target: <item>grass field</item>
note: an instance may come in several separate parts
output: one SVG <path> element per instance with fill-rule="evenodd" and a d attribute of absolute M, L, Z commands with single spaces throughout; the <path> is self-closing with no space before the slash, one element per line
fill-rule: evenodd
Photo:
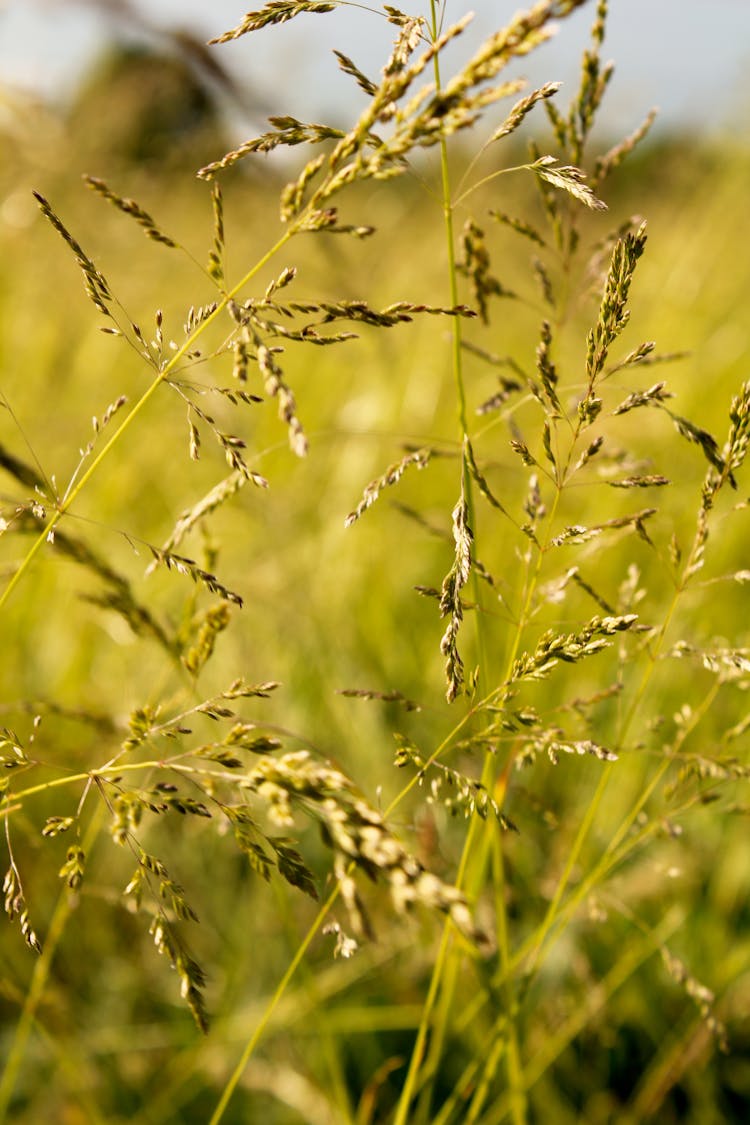
<path fill-rule="evenodd" d="M 488 181 L 461 200 L 459 185 L 477 148 L 468 129 L 411 155 L 406 175 L 359 179 L 338 201 L 341 223 L 373 225 L 371 237 L 303 232 L 266 262 L 279 236 L 278 193 L 319 149 L 280 164 L 257 154 L 221 176 L 224 215 L 191 164 L 166 171 L 94 160 L 84 137 L 58 136 L 45 114 L 17 105 L 0 176 L 0 587 L 3 647 L 0 698 L 8 856 L 0 986 L 0 1118 L 21 1122 L 260 1122 L 281 1125 L 745 1121 L 750 1100 L 750 865 L 747 847 L 748 530 L 747 429 L 748 153 L 732 141 L 646 140 L 596 190 L 609 208 L 596 211 L 528 170 L 492 175 L 532 161 L 524 142 L 595 174 L 597 150 L 575 151 L 573 126 L 560 149 L 539 105 L 522 128 L 484 153 L 464 185 Z M 187 311 L 219 301 L 259 262 L 231 315 L 208 315 L 181 355 Z M 411 322 L 382 324 L 393 304 L 482 307 L 487 319 L 410 312 Z M 122 199 L 131 196 L 184 251 L 144 237 Z M 200 520 L 194 506 L 224 479 L 228 497 Z M 116 205 L 82 185 L 79 173 L 106 176 Z M 533 226 L 544 246 L 491 215 L 494 210 Z M 111 312 L 103 319 L 81 289 L 81 272 Z M 442 82 L 463 64 L 458 43 L 443 64 Z M 487 111 L 493 129 L 523 91 Z M 347 331 L 358 337 L 323 347 L 309 339 Z M 189 511 L 196 523 L 179 542 L 169 536 Z M 446 189 L 456 260 L 447 252 Z M 32 189 L 50 203 L 52 224 L 39 211 Z M 102 298 L 93 262 L 117 300 Z"/>

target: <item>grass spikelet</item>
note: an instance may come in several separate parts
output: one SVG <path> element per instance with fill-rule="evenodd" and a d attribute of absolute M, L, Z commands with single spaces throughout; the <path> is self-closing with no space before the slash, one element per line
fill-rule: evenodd
<path fill-rule="evenodd" d="M 216 576 L 200 567 L 194 560 L 177 554 L 172 551 L 161 549 L 149 544 L 149 549 L 153 557 L 154 563 L 165 566 L 169 570 L 174 570 L 179 573 L 192 578 L 194 582 L 204 585 L 209 591 L 234 604 L 241 608 L 243 604 L 243 600 L 240 596 L 221 584 Z"/>
<path fill-rule="evenodd" d="M 382 879 L 389 887 L 396 910 L 403 913 L 417 905 L 449 915 L 462 934 L 483 948 L 487 946 L 487 936 L 474 924 L 464 893 L 425 870 L 388 829 L 381 815 L 361 797 L 347 777 L 327 764 L 314 762 L 306 750 L 280 756 L 263 758 L 247 777 L 247 784 L 270 803 L 272 814 L 281 826 L 290 824 L 292 804 L 308 805 L 315 809 L 323 824 L 327 841 L 336 854 L 336 872 L 353 929 L 360 936 L 368 936 L 369 924 L 349 870 L 351 862 L 372 879 Z"/>
<path fill-rule="evenodd" d="M 383 490 L 396 484 L 402 477 L 408 468 L 413 465 L 420 469 L 424 469 L 430 461 L 431 453 L 430 449 L 422 449 L 409 453 L 399 461 L 389 466 L 383 475 L 370 481 L 364 490 L 362 499 L 357 506 L 345 519 L 344 526 L 349 527 L 361 517 L 365 511 L 375 503 Z"/>
<path fill-rule="evenodd" d="M 186 337 L 191 336 L 196 329 L 215 312 L 218 306 L 216 302 L 212 302 L 204 306 L 197 307 L 191 306 L 188 312 L 183 328 L 184 333 Z"/>
<path fill-rule="evenodd" d="M 369 79 L 359 69 L 350 58 L 338 50 L 334 50 L 334 54 L 342 71 L 354 78 L 358 85 L 368 96 L 372 97 L 377 92 L 377 85 Z"/>
<path fill-rule="evenodd" d="M 467 220 L 462 233 L 463 260 L 457 267 L 470 281 L 479 316 L 486 325 L 489 321 L 488 303 L 491 296 L 514 298 L 516 294 L 502 286 L 498 279 L 490 273 L 490 259 L 485 238 L 485 232 L 471 220 Z"/>
<path fill-rule="evenodd" d="M 531 264 L 542 296 L 546 304 L 553 308 L 556 307 L 556 300 L 551 278 L 547 269 L 543 261 L 539 257 L 534 257 Z"/>
<path fill-rule="evenodd" d="M 336 3 L 325 3 L 320 0 L 269 0 L 261 10 L 248 12 L 236 27 L 209 41 L 210 45 L 221 44 L 238 38 L 248 33 L 268 26 L 281 24 L 303 13 L 323 14 L 335 11 Z"/>
<path fill-rule="evenodd" d="M 492 218 L 543 248 L 546 245 L 543 237 L 537 229 L 531 224 L 518 218 L 510 216 L 503 212 L 493 209 L 488 212 Z"/>
<path fill-rule="evenodd" d="M 653 385 L 645 391 L 632 393 L 612 411 L 615 416 L 621 415 L 639 407 L 653 403 L 661 403 L 672 397 L 672 393 L 666 390 L 666 384 L 662 381 Z"/>
<path fill-rule="evenodd" d="M 285 422 L 288 428 L 289 442 L 292 451 L 299 457 L 304 457 L 308 449 L 308 442 L 296 413 L 296 403 L 293 393 L 284 380 L 282 371 L 274 358 L 275 349 L 271 349 L 262 344 L 257 349 L 257 360 L 260 371 L 264 379 L 267 393 L 278 400 L 280 418 Z"/>
<path fill-rule="evenodd" d="M 180 983 L 180 994 L 187 1004 L 200 1031 L 207 1035 L 209 1028 L 208 1014 L 203 994 L 206 981 L 205 974 L 198 963 L 187 953 L 177 934 L 175 928 L 161 912 L 153 920 L 149 928 L 149 932 L 159 953 L 167 957 L 172 968 L 176 970 Z"/>
<path fill-rule="evenodd" d="M 243 143 L 216 161 L 210 163 L 199 170 L 196 176 L 205 180 L 212 180 L 217 173 L 233 166 L 247 156 L 256 153 L 266 154 L 281 146 L 292 147 L 303 143 L 314 144 L 344 136 L 342 131 L 325 125 L 304 123 L 293 117 L 286 115 L 269 117 L 270 123 L 274 126 L 273 130 L 262 134 Z"/>
<path fill-rule="evenodd" d="M 604 439 L 603 435 L 599 435 L 583 451 L 573 468 L 572 472 L 575 473 L 585 465 L 595 456 L 599 453 L 604 443 Z"/>
<path fill-rule="evenodd" d="M 508 683 L 512 684 L 521 680 L 537 680 L 546 678 L 561 660 L 567 663 L 575 663 L 608 647 L 612 642 L 607 639 L 618 633 L 632 628 L 638 618 L 636 614 L 627 614 L 593 618 L 578 632 L 567 634 L 556 634 L 552 631 L 544 632 L 533 652 L 524 654 L 515 661 Z"/>
<path fill-rule="evenodd" d="M 192 676 L 196 676 L 213 654 L 217 638 L 228 626 L 230 622 L 230 610 L 228 605 L 223 602 L 218 605 L 210 607 L 205 613 L 199 624 L 195 644 L 183 655 L 183 663 Z"/>
<path fill-rule="evenodd" d="M 201 443 L 199 430 L 190 417 L 188 417 L 189 435 L 189 455 L 191 460 L 196 461 L 200 460 L 200 445 Z"/>
<path fill-rule="evenodd" d="M 57 874 L 63 879 L 69 889 L 75 891 L 81 886 L 85 871 L 86 857 L 82 848 L 78 845 L 73 845 L 67 849 L 65 862 Z"/>
<path fill-rule="evenodd" d="M 560 88 L 561 83 L 555 82 L 546 83 L 528 95 L 515 104 L 503 123 L 493 133 L 490 139 L 490 144 L 512 133 L 522 124 L 526 117 L 538 103 L 554 96 Z"/>
<path fill-rule="evenodd" d="M 394 44 L 393 50 L 383 69 L 383 74 L 386 78 L 404 70 L 422 38 L 425 21 L 422 17 L 411 17 L 386 6 L 389 22 L 399 27 L 399 34 Z M 371 93 L 376 93 L 376 87 Z"/>
<path fill-rule="evenodd" d="M 297 271 L 295 267 L 285 267 L 277 278 L 268 285 L 263 298 L 267 301 L 279 291 L 285 288 L 294 281 Z"/>
<path fill-rule="evenodd" d="M 212 250 L 209 252 L 208 269 L 209 274 L 220 287 L 224 285 L 224 266 L 225 244 L 224 216 L 222 191 L 219 183 L 215 181 L 212 186 L 212 200 L 214 223 L 214 242 Z"/>
<path fill-rule="evenodd" d="M 242 383 L 246 383 L 248 375 L 249 355 L 248 351 L 249 335 L 247 332 L 243 331 L 234 344 L 234 359 L 232 371 L 232 376 L 235 381 Z"/>
<path fill-rule="evenodd" d="M 555 728 L 547 728 L 540 736 L 524 742 L 518 761 L 519 768 L 527 766 L 537 759 L 538 754 L 545 754 L 553 766 L 559 764 L 561 754 L 584 756 L 591 755 L 600 761 L 613 762 L 618 760 L 618 755 L 610 750 L 589 739 L 573 740 L 567 738 L 562 730 Z"/>
<path fill-rule="evenodd" d="M 486 499 L 491 506 L 506 515 L 508 515 L 505 509 L 492 492 L 486 479 L 480 471 L 477 465 L 472 445 L 467 436 L 464 442 L 464 447 L 466 463 L 467 467 L 472 478 L 476 483 L 482 496 Z"/>
<path fill-rule="evenodd" d="M 733 398 L 730 410 L 730 426 L 729 433 L 723 454 L 723 460 L 730 474 L 730 483 L 732 483 L 731 473 L 741 467 L 747 454 L 748 444 L 750 440 L 750 382 L 746 382 L 742 386 L 740 393 Z"/>
<path fill-rule="evenodd" d="M 537 347 L 536 351 L 537 369 L 545 396 L 554 417 L 562 417 L 563 412 L 556 388 L 559 377 L 554 363 L 551 358 L 552 332 L 550 322 L 546 320 L 542 323 L 540 334 L 540 342 Z"/>
<path fill-rule="evenodd" d="M 719 447 L 715 438 L 706 430 L 685 418 L 675 414 L 667 410 L 678 433 L 688 441 L 699 446 L 710 465 L 721 475 L 725 469 L 725 462 L 719 452 Z M 730 483 L 735 487 L 734 478 L 730 475 Z"/>
<path fill-rule="evenodd" d="M 717 1040 L 719 1050 L 726 1055 L 730 1050 L 725 1026 L 714 1014 L 715 997 L 713 992 L 695 978 L 681 960 L 673 955 L 667 947 L 663 946 L 660 951 L 664 965 L 671 978 L 682 987 L 698 1008 L 702 1019 L 709 1033 Z"/>
<path fill-rule="evenodd" d="M 68 245 L 75 255 L 77 262 L 84 276 L 84 286 L 88 296 L 101 314 L 108 317 L 112 315 L 107 305 L 113 300 L 107 281 L 89 257 L 85 253 L 80 245 L 70 233 L 44 197 L 34 190 L 33 194 L 42 212 L 45 217 Z"/>
<path fill-rule="evenodd" d="M 626 306 L 633 274 L 638 260 L 642 255 L 646 240 L 645 223 L 634 234 L 628 233 L 615 244 L 606 281 L 597 324 L 589 334 L 586 373 L 589 385 L 589 397 L 597 378 L 604 368 L 610 347 L 626 326 L 630 315 Z"/>
<path fill-rule="evenodd" d="M 569 194 L 590 209 L 595 210 L 606 210 L 606 204 L 596 196 L 591 188 L 586 182 L 584 173 L 577 167 L 570 165 L 562 165 L 553 157 L 548 155 L 540 157 L 528 166 L 540 179 Z"/>
<path fill-rule="evenodd" d="M 3 883 L 4 905 L 5 912 L 11 922 L 17 917 L 22 936 L 29 948 L 38 954 L 42 954 L 42 945 L 31 924 L 20 878 L 17 868 L 11 856 L 11 863 L 5 874 Z"/>
<path fill-rule="evenodd" d="M 617 480 L 606 481 L 610 487 L 623 488 L 634 488 L 659 487 L 667 485 L 671 483 L 668 478 L 660 474 L 647 474 L 649 475 L 627 477 Z"/>
<path fill-rule="evenodd" d="M 200 500 L 190 509 L 183 512 L 169 537 L 163 545 L 162 550 L 172 552 L 183 540 L 191 530 L 197 526 L 209 515 L 215 511 L 237 493 L 248 479 L 242 472 L 235 471 L 215 486 Z M 158 563 L 154 562 L 149 565 L 147 573 Z"/>
<path fill-rule="evenodd" d="M 82 178 L 89 188 L 109 202 L 117 209 L 130 216 L 143 228 L 147 238 L 171 248 L 178 248 L 178 244 L 170 237 L 157 227 L 152 217 L 134 200 L 122 197 L 117 194 L 100 178 L 87 175 Z"/>
<path fill-rule="evenodd" d="M 122 395 L 107 406 L 103 415 L 100 420 L 95 414 L 92 418 L 92 427 L 95 436 L 80 452 L 80 460 L 66 490 L 66 495 L 70 490 L 85 461 L 94 451 L 98 437 L 107 427 L 116 414 L 127 404 L 128 400 L 126 396 Z"/>
<path fill-rule="evenodd" d="M 365 689 L 339 689 L 338 694 L 350 698 L 359 698 L 367 700 L 375 700 L 386 703 L 396 703 L 404 707 L 405 711 L 422 711 L 421 705 L 407 698 L 401 693 L 396 691 L 388 692 L 382 692 Z"/>
<path fill-rule="evenodd" d="M 464 665 L 457 646 L 458 635 L 463 617 L 463 606 L 461 592 L 468 581 L 472 562 L 472 549 L 473 533 L 468 524 L 468 508 L 463 494 L 452 512 L 455 552 L 454 562 L 442 585 L 440 597 L 440 616 L 450 618 L 440 644 L 440 649 L 446 660 L 446 698 L 450 702 L 456 699 L 464 684 Z"/>
<path fill-rule="evenodd" d="M 613 172 L 634 149 L 649 132 L 657 116 L 656 110 L 651 110 L 640 126 L 631 134 L 613 147 L 605 154 L 597 158 L 592 179 L 592 184 L 595 189 Z"/>
<path fill-rule="evenodd" d="M 573 143 L 574 160 L 578 162 L 600 106 L 614 71 L 613 63 L 601 64 L 600 53 L 603 42 L 608 5 L 607 0 L 598 0 L 596 18 L 591 30 L 592 47 L 583 53 L 581 79 L 578 96 L 572 107 L 569 122 L 570 133 Z"/>
<path fill-rule="evenodd" d="M 395 765 L 400 768 L 410 765 L 417 770 L 418 782 L 429 790 L 428 803 L 440 804 L 451 816 L 462 815 L 467 818 L 475 815 L 484 821 L 491 814 L 504 831 L 518 832 L 516 825 L 508 819 L 482 783 L 441 762 L 427 762 L 415 746 L 404 737 L 396 735 L 397 751 L 395 757 Z"/>

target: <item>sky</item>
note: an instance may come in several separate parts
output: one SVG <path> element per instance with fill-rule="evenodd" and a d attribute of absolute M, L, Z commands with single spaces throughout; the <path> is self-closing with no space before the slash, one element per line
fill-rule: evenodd
<path fill-rule="evenodd" d="M 750 9 L 750 0 L 611 0 L 604 56 L 616 60 L 616 72 L 607 103 L 607 127 L 616 132 L 631 131 L 653 106 L 660 110 L 658 129 L 697 129 L 703 132 L 743 131 L 750 136 Z M 304 15 L 278 27 L 270 27 L 214 50 L 241 83 L 258 91 L 261 103 L 310 120 L 332 113 L 352 93 L 351 80 L 338 73 L 330 48 L 334 46 L 351 56 L 360 68 L 376 77 L 388 52 L 392 27 L 349 4 L 328 15 Z M 64 104 L 72 95 L 81 76 L 117 28 L 123 27 L 103 11 L 113 0 L 0 0 L 0 85 L 32 90 L 55 103 Z M 262 8 L 263 0 L 130 0 L 132 6 L 154 27 L 186 28 L 203 40 L 234 26 L 249 7 Z M 523 62 L 518 71 L 536 84 L 560 79 L 572 95 L 579 61 L 593 17 L 593 2 L 562 24 L 557 38 Z M 448 17 L 452 20 L 473 9 L 475 16 L 471 32 L 465 36 L 460 59 L 476 41 L 505 23 L 524 3 L 520 0 L 448 0 Z M 411 11 L 429 8 L 427 0 L 401 0 L 400 6 Z"/>

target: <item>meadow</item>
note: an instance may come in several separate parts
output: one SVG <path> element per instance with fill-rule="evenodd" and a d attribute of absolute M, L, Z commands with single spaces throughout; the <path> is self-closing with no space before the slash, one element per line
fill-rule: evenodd
<path fill-rule="evenodd" d="M 220 148 L 134 165 L 20 102 L 7 114 L 0 182 L 0 754 L 6 854 L 0 978 L 0 1121 L 390 1125 L 745 1121 L 750 1100 L 750 863 L 747 850 L 748 512 L 747 180 L 750 155 L 734 138 L 659 137 L 606 138 L 607 69 L 601 58 L 607 4 L 541 1 L 472 55 L 462 53 L 457 14 L 434 2 L 407 16 L 386 8 L 361 20 L 389 18 L 396 47 L 380 76 L 339 60 L 352 82 L 351 118 L 330 128 L 278 116 L 252 152 Z M 515 79 L 556 18 L 585 51 L 579 90 L 521 89 Z M 236 34 L 283 37 L 286 18 L 327 19 L 336 45 L 336 4 L 272 3 Z"/>

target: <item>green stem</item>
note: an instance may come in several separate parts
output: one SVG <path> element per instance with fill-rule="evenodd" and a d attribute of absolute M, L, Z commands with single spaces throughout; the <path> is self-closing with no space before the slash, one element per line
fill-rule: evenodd
<path fill-rule="evenodd" d="M 216 1125 L 220 1122 L 247 1065 L 273 1014 L 304 957 L 313 939 L 340 893 L 337 885 L 319 910 L 279 983 L 270 1001 L 247 1043 L 238 1062 L 222 1092 L 220 1099 L 207 1125 Z"/>
<path fill-rule="evenodd" d="M 54 958 L 68 919 L 75 907 L 75 896 L 66 888 L 61 892 L 50 922 L 48 931 L 41 953 L 36 961 L 21 1013 L 0 1081 L 0 1125 L 5 1122 L 9 1106 L 27 1048 L 28 1042 L 39 1006 L 49 979 Z M 82 845 L 84 852 L 89 854 L 103 823 L 105 808 L 100 803 L 92 817 Z"/>
<path fill-rule="evenodd" d="M 436 1071 L 443 1048 L 453 998 L 457 984 L 460 952 L 451 953 L 449 925 L 445 926 L 406 1079 L 402 1092 L 394 1125 L 405 1125 L 411 1102 L 415 1093 L 426 1047 L 429 1027 L 433 1023 L 429 1057 L 426 1062 L 423 1078 L 423 1094 L 417 1118 L 422 1119 L 430 1113 L 430 1078 Z M 469 433 L 466 392 L 463 368 L 462 326 L 456 317 L 452 326 L 452 359 L 458 411 L 458 419 L 464 450 L 462 458 L 462 487 L 467 509 L 467 522 L 474 532 L 476 527 L 473 487 L 466 450 Z M 459 301 L 455 247 L 454 214 L 446 138 L 441 137 L 440 152 L 443 207 L 451 303 L 454 307 Z M 486 678 L 490 676 L 481 613 L 481 590 L 477 573 L 472 571 L 472 588 L 476 607 L 477 652 L 479 669 Z M 457 885 L 461 886 L 467 874 L 478 828 L 477 821 L 471 821 L 457 877 Z M 494 771 L 494 763 L 488 753 L 483 770 L 483 782 L 490 784 Z M 431 0 L 431 20 L 433 37 L 437 36 L 437 0 Z M 436 90 L 441 88 L 440 60 L 437 54 L 433 61 Z M 440 1006 L 433 1022 L 433 1009 L 437 1002 L 441 981 L 443 986 Z"/>
<path fill-rule="evenodd" d="M 566 864 L 544 918 L 537 932 L 530 967 L 531 972 L 536 965 L 539 955 L 558 913 L 562 899 L 579 856 L 603 800 L 615 763 L 609 762 L 604 767 L 595 791 L 568 855 Z M 677 586 L 658 634 L 649 662 L 623 719 L 616 749 L 621 750 L 624 746 L 630 729 L 652 677 L 670 624 L 676 610 L 679 599 L 685 588 L 685 581 Z M 656 774 L 610 842 L 603 855 L 602 862 L 606 861 L 630 828 L 671 763 L 668 758 L 660 767 Z M 702 707 L 694 713 L 689 729 L 693 730 L 698 720 L 710 706 L 718 690 L 718 682 L 709 693 Z M 687 573 L 695 554 L 692 550 L 685 567 Z M 686 736 L 687 729 L 683 731 L 682 742 Z M 594 871 L 595 877 L 602 863 Z"/>
<path fill-rule="evenodd" d="M 684 918 L 678 910 L 672 910 L 653 930 L 644 932 L 639 943 L 633 942 L 629 944 L 615 965 L 599 983 L 595 985 L 585 1003 L 578 1006 L 571 1016 L 545 1039 L 538 1051 L 529 1059 L 525 1075 L 525 1090 L 530 1090 L 617 990 L 621 988 L 644 962 L 683 924 Z M 512 1108 L 511 1093 L 500 1098 L 483 1119 L 482 1125 L 500 1125 Z"/>

